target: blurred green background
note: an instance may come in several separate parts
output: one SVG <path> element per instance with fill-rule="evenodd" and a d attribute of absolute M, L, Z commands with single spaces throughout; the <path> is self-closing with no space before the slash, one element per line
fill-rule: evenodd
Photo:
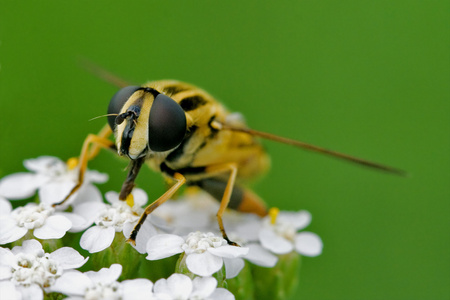
<path fill-rule="evenodd" d="M 190 82 L 206 89 L 234 111 L 242 112 L 253 128 L 301 140 L 404 169 L 412 173 L 408 179 L 373 171 L 271 142 L 265 143 L 273 161 L 272 171 L 253 188 L 271 205 L 290 210 L 307 209 L 313 214 L 313 222 L 308 229 L 321 235 L 325 246 L 322 256 L 304 259 L 297 296 L 303 299 L 450 299 L 450 293 L 450 31 L 450 6 L 448 1 L 170 1 L 95 1 L 4 1 L 0 2 L 0 176 L 23 170 L 22 160 L 43 155 L 54 155 L 64 159 L 78 154 L 83 140 L 88 133 L 96 133 L 104 123 L 104 119 L 88 120 L 104 113 L 116 89 L 83 70 L 77 62 L 79 56 L 85 57 L 134 82 L 171 78 Z M 105 191 L 120 188 L 127 163 L 104 151 L 89 167 L 110 173 L 110 182 L 101 188 Z M 162 193 L 164 186 L 160 176 L 145 169 L 137 182 L 154 198 Z"/>

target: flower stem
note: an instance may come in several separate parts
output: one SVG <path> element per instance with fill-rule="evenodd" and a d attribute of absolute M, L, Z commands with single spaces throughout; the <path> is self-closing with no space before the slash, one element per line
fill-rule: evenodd
<path fill-rule="evenodd" d="M 287 299 L 293 294 L 297 287 L 299 280 L 299 274 L 301 257 L 297 252 L 292 252 L 280 256 L 277 264 L 272 268 L 266 268 L 252 265 L 252 269 L 253 279 L 255 283 L 255 299 L 272 299 L 276 300 Z"/>

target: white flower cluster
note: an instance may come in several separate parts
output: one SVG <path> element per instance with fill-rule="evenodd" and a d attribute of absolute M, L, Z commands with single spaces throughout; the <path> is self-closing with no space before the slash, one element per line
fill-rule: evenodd
<path fill-rule="evenodd" d="M 187 256 L 186 261 L 187 267 L 192 273 L 203 276 L 210 275 L 218 271 L 224 263 L 227 278 L 234 278 L 244 266 L 243 258 L 262 267 L 272 267 L 277 263 L 278 255 L 285 254 L 295 251 L 302 255 L 313 257 L 321 254 L 323 245 L 319 236 L 314 233 L 306 231 L 297 233 L 309 225 L 312 218 L 310 213 L 304 210 L 297 212 L 281 212 L 276 216 L 268 216 L 261 218 L 255 215 L 228 211 L 223 218 L 228 234 L 232 240 L 239 243 L 242 247 L 231 246 L 221 237 L 215 215 L 217 211 L 219 204 L 207 195 L 194 194 L 178 200 L 171 200 L 153 213 L 173 225 L 177 234 L 169 234 L 163 233 L 151 236 L 146 245 L 147 259 L 154 260 L 171 256 L 182 252 Z M 187 233 L 182 228 L 195 228 L 199 231 Z M 194 217 L 190 217 L 191 212 Z"/>
<path fill-rule="evenodd" d="M 49 254 L 45 253 L 41 245 L 38 241 L 33 239 L 24 241 L 22 246 L 16 246 L 12 250 L 0 247 L 0 290 L 2 299 L 44 299 L 43 291 L 49 292 L 51 288 L 64 272 L 81 266 L 85 264 L 87 260 L 82 257 L 77 251 L 69 247 L 62 247 Z"/>
<path fill-rule="evenodd" d="M 88 271 L 90 272 L 82 273 L 77 271 L 67 272 L 61 276 L 51 290 L 55 292 L 59 292 L 70 296 L 70 299 L 80 299 L 107 300 L 111 299 L 134 300 L 163 300 L 178 299 L 230 300 L 235 298 L 228 290 L 222 288 L 217 288 L 217 280 L 212 277 L 198 277 L 192 280 L 188 276 L 181 274 L 174 273 L 167 279 L 160 279 L 153 284 L 150 280 L 141 278 L 137 279 L 125 280 L 121 282 L 117 281 L 122 271 L 122 266 L 118 264 L 114 264 L 109 268 L 104 268 L 97 272 Z"/>
<path fill-rule="evenodd" d="M 41 244 L 35 240 L 26 240 L 33 236 L 41 240 L 62 239 L 67 233 L 82 232 L 80 247 L 92 253 L 101 252 L 112 245 L 117 233 L 121 232 L 128 237 L 138 220 L 148 200 L 145 192 L 137 187 L 133 190 L 131 201 L 120 201 L 116 192 L 106 193 L 104 202 L 100 192 L 92 183 L 104 183 L 109 176 L 93 171 L 87 171 L 82 187 L 62 205 L 52 205 L 60 202 L 70 192 L 77 182 L 78 170 L 54 157 L 43 156 L 35 159 L 25 160 L 24 165 L 31 173 L 16 173 L 0 179 L 0 245 L 23 242 L 22 247 L 0 248 L 0 286 L 13 300 L 15 296 L 24 299 L 43 299 L 29 296 L 52 292 L 58 292 L 69 295 L 71 299 L 145 299 L 178 299 L 235 299 L 226 289 L 216 288 L 218 281 L 211 276 L 225 267 L 226 278 L 232 278 L 238 275 L 245 265 L 245 260 L 262 267 L 274 267 L 280 255 L 295 251 L 304 256 L 316 256 L 322 253 L 322 241 L 318 235 L 305 231 L 299 232 L 311 223 L 311 215 L 308 211 L 272 213 L 264 218 L 249 214 L 228 211 L 224 216 L 224 223 L 230 238 L 242 247 L 231 246 L 223 239 L 217 224 L 216 214 L 219 204 L 208 195 L 199 191 L 189 192 L 181 199 L 168 201 L 152 213 L 140 229 L 136 242 L 136 255 L 147 253 L 147 260 L 157 260 L 180 254 L 188 270 L 198 276 L 193 280 L 184 275 L 174 274 L 166 280 L 162 279 L 153 283 L 145 278 L 117 282 L 123 267 L 117 264 L 97 272 L 61 271 L 78 267 L 87 262 L 73 248 L 63 247 L 47 255 L 43 252 Z M 38 200 L 14 209 L 10 201 L 32 197 L 37 192 Z"/>

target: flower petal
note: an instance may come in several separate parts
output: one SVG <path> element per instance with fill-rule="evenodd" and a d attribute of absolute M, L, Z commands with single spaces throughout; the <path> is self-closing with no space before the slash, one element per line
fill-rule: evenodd
<path fill-rule="evenodd" d="M 85 182 L 81 187 L 77 193 L 76 193 L 71 202 L 75 204 L 79 204 L 89 202 L 89 203 L 98 202 L 103 203 L 103 198 L 102 194 L 98 188 L 92 184 L 85 181 Z"/>
<path fill-rule="evenodd" d="M 102 173 L 98 171 L 94 170 L 88 170 L 86 173 L 86 177 L 87 181 L 95 183 L 105 183 L 109 178 L 108 174 Z"/>
<path fill-rule="evenodd" d="M 33 235 L 40 239 L 57 239 L 63 237 L 67 231 L 71 228 L 72 224 L 70 220 L 65 217 L 61 215 L 54 215 L 48 217 L 43 225 L 39 228 L 34 229 Z"/>
<path fill-rule="evenodd" d="M 112 227 L 108 227 L 94 226 L 85 231 L 80 240 L 80 245 L 83 249 L 87 250 L 91 253 L 99 252 L 105 249 L 110 246 L 114 239 L 115 233 L 115 229 Z"/>
<path fill-rule="evenodd" d="M 92 222 L 88 223 L 88 221 L 84 218 L 74 213 L 68 212 L 56 212 L 55 215 L 63 216 L 64 217 L 68 219 L 72 224 L 71 229 L 70 227 L 69 232 L 79 232 L 84 230 L 91 225 L 92 225 Z"/>
<path fill-rule="evenodd" d="M 136 187 L 133 191 L 134 200 L 135 204 L 134 207 L 141 207 L 147 203 L 148 199 L 147 193 L 144 190 L 137 188 Z"/>
<path fill-rule="evenodd" d="M 197 231 L 203 228 L 206 231 L 210 231 L 212 227 L 212 222 L 214 214 L 210 214 L 209 207 L 201 206 L 199 202 L 205 202 L 203 197 L 199 196 L 199 198 L 190 197 L 188 200 L 185 198 L 174 200 L 170 200 L 156 210 L 152 216 L 157 216 L 165 221 L 167 225 L 174 227 L 175 231 L 173 233 L 182 236 L 187 235 L 191 232 Z M 218 210 L 216 209 L 214 213 Z"/>
<path fill-rule="evenodd" d="M 296 230 L 300 230 L 305 228 L 306 227 L 311 223 L 312 217 L 311 213 L 305 210 L 300 210 L 302 211 L 295 212 L 283 211 L 279 213 L 278 219 L 283 223 L 285 222 L 291 224 Z"/>
<path fill-rule="evenodd" d="M 120 277 L 122 270 L 122 266 L 119 264 L 113 264 L 108 268 L 103 268 L 101 269 L 97 272 L 93 271 L 89 271 L 85 273 L 93 282 L 98 283 L 107 284 L 111 283 L 115 281 Z"/>
<path fill-rule="evenodd" d="M 48 180 L 48 179 L 38 175 L 29 173 L 15 173 L 5 177 L 0 180 L 0 195 L 8 199 L 15 200 L 28 198 L 34 195 L 38 187 Z"/>
<path fill-rule="evenodd" d="M 153 284 L 150 280 L 143 278 L 137 278 L 139 279 L 125 280 L 121 282 L 123 290 L 122 296 L 124 300 L 141 300 L 152 299 L 151 295 L 153 294 Z"/>
<path fill-rule="evenodd" d="M 11 250 L 13 254 L 23 253 L 30 254 L 40 257 L 44 256 L 44 251 L 42 247 L 41 243 L 34 239 L 30 239 L 32 240 L 27 240 L 23 241 L 22 246 L 17 246 L 15 247 Z"/>
<path fill-rule="evenodd" d="M 247 254 L 249 250 L 248 248 L 244 247 L 233 246 L 229 245 L 224 245 L 226 246 L 222 246 L 215 248 L 209 248 L 206 250 L 217 256 L 229 258 L 234 258 L 243 256 Z"/>
<path fill-rule="evenodd" d="M 38 173 L 63 173 L 66 169 L 66 164 L 58 158 L 57 157 L 49 156 L 42 156 L 32 159 L 28 159 L 23 162 L 24 166 L 30 171 Z"/>
<path fill-rule="evenodd" d="M 0 287 L 1 295 L 3 299 L 17 300 L 21 300 L 22 298 L 21 294 L 20 293 L 16 288 L 14 283 L 10 281 L 1 281 L 0 283 Z"/>
<path fill-rule="evenodd" d="M 172 256 L 179 253 L 183 252 L 181 246 L 185 241 L 184 239 L 176 235 L 166 234 L 159 234 L 154 236 L 149 239 L 147 243 L 146 248 L 148 255 L 146 258 L 149 260 L 155 260 L 164 258 Z"/>
<path fill-rule="evenodd" d="M 16 268 L 17 266 L 17 264 L 15 256 L 10 249 L 0 247 L 0 266 L 2 265 L 6 266 Z M 10 267 L 10 269 L 11 272 L 11 268 Z"/>
<path fill-rule="evenodd" d="M 277 254 L 285 254 L 291 252 L 294 248 L 293 244 L 283 237 L 277 235 L 274 231 L 269 228 L 264 228 L 260 230 L 259 236 L 261 244 L 263 247 Z"/>
<path fill-rule="evenodd" d="M 322 252 L 323 247 L 323 243 L 319 236 L 317 234 L 310 232 L 302 232 L 298 234 L 297 234 L 295 238 L 295 248 L 297 252 L 305 256 L 309 256 L 312 257 L 320 255 Z"/>
<path fill-rule="evenodd" d="M 193 279 L 193 290 L 190 296 L 191 299 L 205 299 L 213 293 L 217 286 L 217 279 L 213 277 L 197 277 Z"/>
<path fill-rule="evenodd" d="M 231 292 L 224 288 L 217 288 L 213 293 L 208 299 L 221 300 L 234 300 L 235 298 L 235 297 Z"/>
<path fill-rule="evenodd" d="M 95 220 L 99 215 L 107 206 L 105 203 L 94 201 L 96 202 L 84 202 L 80 204 L 77 204 L 73 205 L 73 213 L 82 217 L 87 221 L 83 224 L 82 227 L 87 226 L 89 226 L 94 223 Z"/>
<path fill-rule="evenodd" d="M 50 287 L 50 291 L 62 293 L 66 295 L 74 295 L 83 296 L 85 291 L 89 287 L 93 284 L 91 279 L 87 275 L 75 270 L 71 270 L 73 271 L 64 272 L 61 277 L 56 280 L 56 282 Z"/>
<path fill-rule="evenodd" d="M 115 191 L 109 191 L 105 193 L 105 198 L 110 204 L 114 204 L 119 202 L 119 193 L 118 193 Z"/>
<path fill-rule="evenodd" d="M 0 283 L 4 280 L 12 277 L 12 270 L 11 266 L 7 265 L 1 265 L 0 263 Z M 13 262 L 15 260 L 14 256 L 13 258 Z M 1 287 L 0 290 L 2 290 Z"/>
<path fill-rule="evenodd" d="M 5 244 L 16 241 L 24 236 L 29 231 L 26 228 L 17 226 L 17 222 L 11 218 L 4 217 L 6 218 L 0 218 L 0 244 Z"/>
<path fill-rule="evenodd" d="M 148 199 L 148 197 L 145 191 L 139 188 L 134 188 L 132 192 L 132 193 L 134 200 L 134 204 L 133 208 L 143 207 L 142 206 L 147 203 Z M 106 199 L 109 203 L 114 204 L 120 202 L 122 201 L 120 200 L 119 199 L 119 194 L 114 191 L 110 191 L 105 194 Z"/>
<path fill-rule="evenodd" d="M 0 196 L 0 217 L 3 216 L 7 216 L 11 213 L 12 209 L 12 205 L 11 205 L 10 201 L 9 201 L 4 198 Z"/>
<path fill-rule="evenodd" d="M 239 258 L 235 258 L 231 259 L 229 258 L 224 258 L 223 260 L 224 262 L 226 274 L 226 278 L 228 279 L 236 277 L 244 267 L 245 263 L 243 259 Z"/>
<path fill-rule="evenodd" d="M 258 244 L 247 244 L 249 245 L 245 245 L 249 248 L 249 252 L 244 258 L 256 265 L 264 267 L 274 267 L 278 260 L 278 257 L 274 255 L 270 252 Z"/>
<path fill-rule="evenodd" d="M 197 275 L 204 276 L 210 276 L 221 269 L 223 265 L 223 259 L 210 253 L 207 251 L 203 253 L 193 253 L 188 255 L 186 259 L 186 264 L 189 270 L 193 273 Z"/>
<path fill-rule="evenodd" d="M 16 289 L 20 291 L 22 299 L 29 300 L 40 300 L 44 298 L 44 294 L 42 289 L 39 285 L 35 284 L 30 284 L 32 285 L 22 285 L 16 286 Z"/>
<path fill-rule="evenodd" d="M 85 264 L 85 262 L 89 259 L 87 258 L 85 259 L 82 255 L 78 254 L 80 253 L 74 249 L 70 247 L 63 247 L 56 250 L 49 255 L 49 257 L 59 263 L 59 266 L 63 268 L 63 269 L 67 269 L 78 268 Z"/>
<path fill-rule="evenodd" d="M 181 274 L 174 273 L 167 279 L 161 279 L 157 281 L 154 286 L 154 291 L 156 295 L 161 294 L 165 296 L 171 296 L 171 299 L 188 299 L 192 291 L 193 287 L 192 281 L 188 276 Z"/>
<path fill-rule="evenodd" d="M 151 219 L 153 219 L 153 216 L 149 216 L 146 220 L 142 225 L 136 238 L 136 245 L 132 245 L 138 252 L 142 254 L 147 253 L 146 247 L 148 242 L 150 238 L 158 234 L 158 232 L 153 224 L 152 225 Z M 130 236 L 133 229 L 137 222 L 130 223 L 132 222 L 126 222 L 123 227 L 123 232 L 124 236 L 128 238 Z"/>
<path fill-rule="evenodd" d="M 247 214 L 240 216 L 239 222 L 228 222 L 228 224 L 233 224 L 233 229 L 226 231 L 234 232 L 242 239 L 249 241 L 258 241 L 258 234 L 260 229 L 262 225 L 261 217 L 253 214 Z"/>
<path fill-rule="evenodd" d="M 38 192 L 39 198 L 41 202 L 49 205 L 61 202 L 69 194 L 76 184 L 74 181 L 68 180 L 58 180 L 56 181 L 51 181 L 44 184 L 40 187 Z M 68 203 L 72 202 L 75 196 L 73 195 L 66 201 L 65 205 L 66 207 Z"/>

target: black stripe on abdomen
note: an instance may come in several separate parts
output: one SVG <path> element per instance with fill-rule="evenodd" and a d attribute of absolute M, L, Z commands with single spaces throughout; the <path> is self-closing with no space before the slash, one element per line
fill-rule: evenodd
<path fill-rule="evenodd" d="M 207 178 L 202 180 L 189 183 L 190 185 L 194 185 L 199 187 L 208 193 L 220 202 L 224 194 L 226 188 L 227 182 L 216 178 Z M 232 192 L 228 206 L 229 208 L 237 210 L 242 202 L 244 198 L 244 190 L 235 184 Z"/>
<path fill-rule="evenodd" d="M 162 172 L 172 177 L 173 177 L 175 173 L 179 173 L 186 176 L 193 175 L 195 175 L 205 173 L 206 167 L 188 167 L 177 169 L 173 169 L 167 166 L 168 165 L 164 162 L 160 164 L 160 168 L 161 172 Z"/>

